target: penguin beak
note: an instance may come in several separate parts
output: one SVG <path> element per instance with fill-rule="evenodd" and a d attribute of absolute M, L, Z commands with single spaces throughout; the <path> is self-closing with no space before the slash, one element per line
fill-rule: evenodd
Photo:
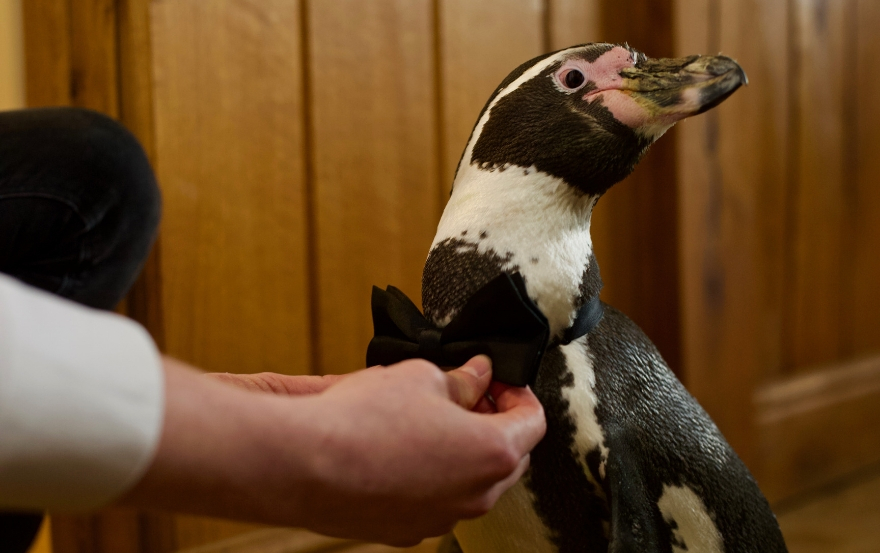
<path fill-rule="evenodd" d="M 677 121 L 706 111 L 718 105 L 744 84 L 748 84 L 747 76 L 738 63 L 726 56 L 691 56 L 686 58 L 663 59 L 640 58 L 634 66 L 622 69 L 619 74 L 623 78 L 618 90 L 627 95 L 641 108 L 639 114 L 631 113 L 627 123 L 638 133 L 653 141 Z"/>
<path fill-rule="evenodd" d="M 701 113 L 718 105 L 742 85 L 748 83 L 747 76 L 741 67 L 731 58 L 724 56 L 691 56 L 686 58 L 664 59 L 646 59 L 635 66 L 620 71 L 624 81 L 621 88 L 632 92 L 633 97 L 639 99 L 641 104 L 658 112 L 673 113 L 680 113 L 682 118 Z"/>

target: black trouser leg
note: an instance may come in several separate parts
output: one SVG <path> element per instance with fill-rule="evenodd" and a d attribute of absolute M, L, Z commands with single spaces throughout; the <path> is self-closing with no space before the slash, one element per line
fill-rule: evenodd
<path fill-rule="evenodd" d="M 74 108 L 49 108 L 0 113 L 0 271 L 32 285 L 88 306 L 111 310 L 125 295 L 140 271 L 154 239 L 160 216 L 160 196 L 150 164 L 137 140 L 120 124 L 98 113 Z M 0 513 L 0 553 L 26 551 L 39 527 L 43 515 L 37 514 Z"/>

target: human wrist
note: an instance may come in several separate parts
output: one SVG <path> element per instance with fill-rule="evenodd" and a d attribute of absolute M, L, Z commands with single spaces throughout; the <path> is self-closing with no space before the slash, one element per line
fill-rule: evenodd
<path fill-rule="evenodd" d="M 247 412 L 242 415 L 245 428 L 252 433 L 247 441 L 248 445 L 234 452 L 225 477 L 239 486 L 237 497 L 241 503 L 232 507 L 226 516 L 242 518 L 244 509 L 255 514 L 259 522 L 282 524 L 287 526 L 310 527 L 315 503 L 321 499 L 324 490 L 318 468 L 322 450 L 319 426 L 314 424 L 318 405 L 315 397 L 300 397 L 278 396 L 254 392 L 240 392 L 249 397 Z"/>
<path fill-rule="evenodd" d="M 277 397 L 272 395 L 246 391 L 213 380 L 175 360 L 165 358 L 165 368 L 167 384 L 165 418 L 162 437 L 153 462 L 142 480 L 120 499 L 120 504 L 263 522 L 274 522 L 293 525 L 303 519 L 301 481 L 307 480 L 308 466 L 304 454 L 310 450 L 306 406 L 292 406 L 290 402 L 299 403 L 306 398 Z"/>

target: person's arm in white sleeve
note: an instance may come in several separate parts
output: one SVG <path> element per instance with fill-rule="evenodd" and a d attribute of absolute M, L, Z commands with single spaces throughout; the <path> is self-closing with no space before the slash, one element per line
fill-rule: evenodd
<path fill-rule="evenodd" d="M 344 377 L 288 376 L 275 374 L 206 376 L 167 356 L 158 358 L 149 339 L 141 328 L 114 315 L 85 310 L 3 279 L 0 303 L 0 508 L 88 508 L 112 501 L 117 504 L 307 528 L 330 535 L 405 545 L 448 532 L 458 520 L 483 515 L 529 466 L 529 452 L 546 430 L 541 405 L 528 388 L 513 388 L 491 382 L 491 365 L 487 357 L 477 356 L 461 368 L 446 373 L 424 360 L 410 360 L 391 367 L 367 369 Z M 490 388 L 494 404 L 483 396 Z"/>
<path fill-rule="evenodd" d="M 0 508 L 83 510 L 105 505 L 136 483 L 151 462 L 161 434 L 164 404 L 161 360 L 152 340 L 142 327 L 119 315 L 87 308 L 23 284 L 0 273 Z"/>

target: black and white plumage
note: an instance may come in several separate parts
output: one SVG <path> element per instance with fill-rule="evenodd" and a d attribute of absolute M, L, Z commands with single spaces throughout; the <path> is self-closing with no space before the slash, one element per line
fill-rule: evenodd
<path fill-rule="evenodd" d="M 489 515 L 460 523 L 454 532 L 464 553 L 557 552 L 780 552 L 786 549 L 776 520 L 756 483 L 705 412 L 677 380 L 647 337 L 620 312 L 606 305 L 604 319 L 590 334 L 564 346 L 554 342 L 571 324 L 579 306 L 599 293 L 601 282 L 590 236 L 590 217 L 595 202 L 610 187 L 630 173 L 648 146 L 679 120 L 715 107 L 747 80 L 734 60 L 721 56 L 653 60 L 627 46 L 589 43 L 542 56 L 517 67 L 498 87 L 480 115 L 458 167 L 451 196 L 442 218 L 423 273 L 423 304 L 427 318 L 441 327 L 457 313 L 469 296 L 501 272 L 521 272 L 530 296 L 549 321 L 552 338 L 533 389 L 547 413 L 548 434 L 532 453 L 529 473 L 501 498 Z"/>

